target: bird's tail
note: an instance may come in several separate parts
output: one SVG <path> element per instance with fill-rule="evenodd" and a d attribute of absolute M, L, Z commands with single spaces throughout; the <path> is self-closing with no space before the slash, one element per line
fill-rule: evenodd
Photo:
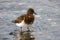
<path fill-rule="evenodd" d="M 17 23 L 17 21 L 15 20 L 13 20 L 12 23 Z"/>

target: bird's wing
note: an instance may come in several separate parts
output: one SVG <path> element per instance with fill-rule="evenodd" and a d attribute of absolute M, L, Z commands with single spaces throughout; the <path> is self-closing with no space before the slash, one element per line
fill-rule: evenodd
<path fill-rule="evenodd" d="M 25 14 L 24 14 L 20 16 L 15 20 L 14 19 L 13 23 L 21 23 L 19 22 L 23 21 Z"/>

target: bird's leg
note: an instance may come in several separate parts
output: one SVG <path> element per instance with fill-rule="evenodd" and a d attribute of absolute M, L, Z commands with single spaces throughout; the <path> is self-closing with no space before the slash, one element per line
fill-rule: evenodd
<path fill-rule="evenodd" d="M 20 27 L 21 33 L 22 31 L 22 27 Z"/>
<path fill-rule="evenodd" d="M 28 31 L 30 31 L 30 29 L 31 28 L 27 27 Z"/>

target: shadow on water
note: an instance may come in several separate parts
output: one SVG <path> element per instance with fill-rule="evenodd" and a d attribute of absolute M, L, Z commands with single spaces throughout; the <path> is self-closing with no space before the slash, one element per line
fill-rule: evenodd
<path fill-rule="evenodd" d="M 35 39 L 33 35 L 31 33 L 33 32 L 29 31 L 21 31 L 20 34 L 20 40 L 34 40 Z"/>

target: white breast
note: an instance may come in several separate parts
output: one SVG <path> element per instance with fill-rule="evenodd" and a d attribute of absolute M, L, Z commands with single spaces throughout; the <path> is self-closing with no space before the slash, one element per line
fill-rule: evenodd
<path fill-rule="evenodd" d="M 24 20 L 20 23 L 16 23 L 17 26 L 22 27 L 28 27 L 32 24 L 29 25 L 24 22 Z"/>

